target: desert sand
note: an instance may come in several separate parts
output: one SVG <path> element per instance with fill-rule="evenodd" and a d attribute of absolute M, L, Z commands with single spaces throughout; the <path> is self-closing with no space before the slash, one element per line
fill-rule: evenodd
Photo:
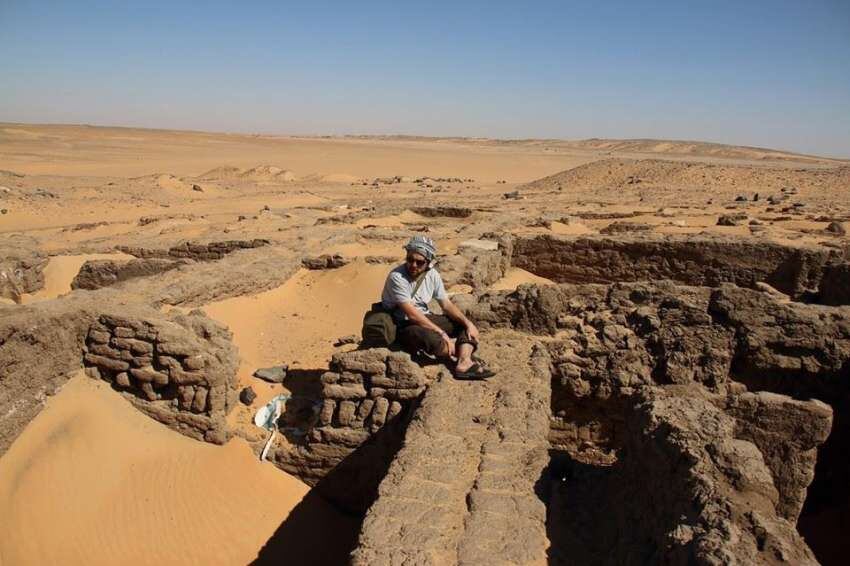
<path fill-rule="evenodd" d="M 73 126 L 0 124 L 0 254 L 5 275 L 42 261 L 43 284 L 5 283 L 0 294 L 0 317 L 35 304 L 87 299 L 93 291 L 71 290 L 71 282 L 86 261 L 107 259 L 124 266 L 134 257 L 187 262 L 170 271 L 115 283 L 118 304 L 145 304 L 164 314 L 197 310 L 228 328 L 239 354 L 238 388 L 250 386 L 258 397 L 227 416 L 237 435 L 221 447 L 189 439 L 140 413 L 106 383 L 79 375 L 68 381 L 0 458 L 0 564 L 150 564 L 154 563 L 243 564 L 255 559 L 310 489 L 298 479 L 256 458 L 267 434 L 252 424 L 253 413 L 274 395 L 292 393 L 288 383 L 270 384 L 252 376 L 258 368 L 282 365 L 319 377 L 335 353 L 352 350 L 356 345 L 335 346 L 340 337 L 359 334 L 363 313 L 378 299 L 387 272 L 402 259 L 401 246 L 411 233 L 425 232 L 436 239 L 453 292 L 482 294 L 513 290 L 523 284 L 552 285 L 555 281 L 514 265 L 485 283 L 454 265 L 466 242 L 506 235 L 572 238 L 638 234 L 653 238 L 682 235 L 746 239 L 758 243 L 846 249 L 846 237 L 837 231 L 850 219 L 850 162 L 758 148 L 650 140 L 515 141 L 397 137 L 307 138 Z M 352 520 L 322 500 L 310 507 L 315 523 L 356 535 L 362 516 Z M 257 241 L 257 247 L 214 257 L 192 256 L 178 245 Z M 336 253 L 346 260 L 336 269 L 305 269 L 301 259 Z M 332 563 L 351 549 L 319 543 L 314 563 Z M 286 536 L 302 539 L 299 550 L 316 535 L 289 528 Z"/>
<path fill-rule="evenodd" d="M 237 564 L 251 562 L 288 514 L 308 492 L 309 487 L 266 463 L 260 463 L 244 440 L 236 439 L 220 448 L 191 440 L 140 414 L 106 385 L 81 375 L 70 380 L 0 461 L 0 513 L 5 518 L 0 540 L 0 558 L 3 564 L 186 564 Z M 330 525 L 346 521 L 328 506 L 323 519 Z M 310 538 L 314 535 L 306 531 L 298 536 Z"/>

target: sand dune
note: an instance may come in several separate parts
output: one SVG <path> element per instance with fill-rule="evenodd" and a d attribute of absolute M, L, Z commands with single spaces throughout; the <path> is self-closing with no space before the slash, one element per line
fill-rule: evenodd
<path fill-rule="evenodd" d="M 227 325 L 234 334 L 234 340 L 243 359 L 240 374 L 244 382 L 250 382 L 250 376 L 256 368 L 282 363 L 293 364 L 303 368 L 320 368 L 326 365 L 334 349 L 333 342 L 345 334 L 359 334 L 364 312 L 378 299 L 390 266 L 381 264 L 375 265 L 355 261 L 339 269 L 323 271 L 300 271 L 282 286 L 259 294 L 234 298 L 206 305 L 202 308 L 209 316 Z"/>
<path fill-rule="evenodd" d="M 309 489 L 306 485 L 266 463 L 261 465 L 245 442 L 237 439 L 222 448 L 191 440 L 140 414 L 105 384 L 82 376 L 72 379 L 28 427 L 0 462 L 0 564 L 245 564 L 250 562 Z M 329 507 L 325 510 L 329 529 L 340 519 Z"/>

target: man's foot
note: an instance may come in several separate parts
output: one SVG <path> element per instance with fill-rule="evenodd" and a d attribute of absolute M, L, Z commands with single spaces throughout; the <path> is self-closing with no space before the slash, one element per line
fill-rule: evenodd
<path fill-rule="evenodd" d="M 494 376 L 495 372 L 482 366 L 479 362 L 474 362 L 462 371 L 458 365 L 455 369 L 454 374 L 455 379 L 462 380 L 480 380 L 487 379 Z"/>

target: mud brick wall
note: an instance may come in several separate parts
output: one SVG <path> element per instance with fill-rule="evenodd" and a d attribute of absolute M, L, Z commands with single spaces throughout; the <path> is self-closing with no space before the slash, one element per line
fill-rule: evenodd
<path fill-rule="evenodd" d="M 408 354 L 381 348 L 355 351 L 334 355 L 329 370 L 322 375 L 322 404 L 316 425 L 308 434 L 301 445 L 277 449 L 271 459 L 282 469 L 299 477 L 310 485 L 316 485 L 324 495 L 339 505 L 354 510 L 365 510 L 403 436 L 407 418 L 430 382 L 423 368 L 413 362 Z"/>
<path fill-rule="evenodd" d="M 154 258 L 136 259 L 126 261 L 104 260 L 88 260 L 81 266 L 80 270 L 71 283 L 71 289 L 85 289 L 92 290 L 116 284 L 129 279 L 148 276 L 164 272 L 179 267 L 188 262 Z"/>
<path fill-rule="evenodd" d="M 621 460 L 612 467 L 589 470 L 578 466 L 553 484 L 547 519 L 551 544 L 549 555 L 553 563 L 664 564 L 816 564 L 814 557 L 793 524 L 781 514 L 781 494 L 772 480 L 769 465 L 758 444 L 739 437 L 736 420 L 717 406 L 719 400 L 694 384 L 680 386 L 647 388 L 639 393 L 626 413 Z"/>
<path fill-rule="evenodd" d="M 118 249 L 123 252 L 141 258 L 165 258 L 188 259 L 200 261 L 205 261 L 221 259 L 225 255 L 241 249 L 255 248 L 269 245 L 270 241 L 263 239 L 255 239 L 253 240 L 234 240 L 208 243 L 206 244 L 187 242 L 172 247 L 167 250 L 125 246 L 119 246 Z"/>
<path fill-rule="evenodd" d="M 166 316 L 129 316 L 125 314 L 101 314 L 91 326 L 85 341 L 83 360 L 88 375 L 109 381 L 138 408 L 153 418 L 190 437 L 221 444 L 228 438 L 225 416 L 236 403 L 236 372 L 239 356 L 230 340 L 231 334 L 226 328 L 207 318 L 198 310 L 188 315 Z"/>
<path fill-rule="evenodd" d="M 515 239 L 511 264 L 561 283 L 606 283 L 614 281 L 671 280 L 690 285 L 715 286 L 723 282 L 730 282 L 745 287 L 753 287 L 756 282 L 766 282 L 794 298 L 818 287 L 824 266 L 842 255 L 841 251 L 818 248 L 800 248 L 765 242 L 753 242 L 731 239 L 685 236 L 669 236 L 662 239 L 637 236 L 627 237 L 571 238 L 548 235 Z"/>

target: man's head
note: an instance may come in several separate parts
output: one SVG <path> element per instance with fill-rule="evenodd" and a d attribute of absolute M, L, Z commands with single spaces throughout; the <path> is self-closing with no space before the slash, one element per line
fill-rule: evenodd
<path fill-rule="evenodd" d="M 407 271 L 412 277 L 416 277 L 426 270 L 436 254 L 436 247 L 432 239 L 425 236 L 418 235 L 411 238 L 404 248 L 407 252 L 405 261 Z"/>

